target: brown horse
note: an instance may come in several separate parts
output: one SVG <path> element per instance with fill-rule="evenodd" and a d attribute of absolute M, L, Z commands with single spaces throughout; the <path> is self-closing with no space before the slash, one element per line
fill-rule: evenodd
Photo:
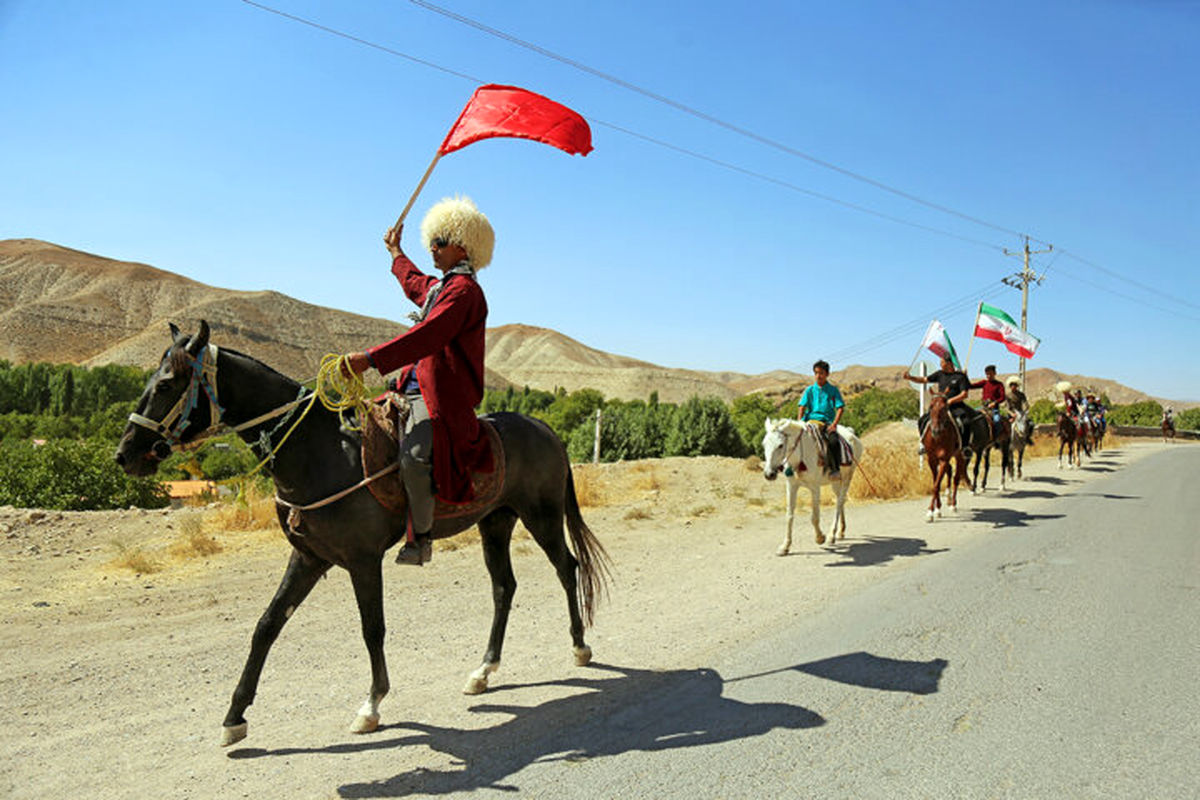
<path fill-rule="evenodd" d="M 1060 441 L 1059 458 L 1058 467 L 1062 468 L 1062 456 L 1064 448 L 1068 451 L 1068 467 L 1077 467 L 1081 465 L 1080 452 L 1077 440 L 1078 436 L 1078 429 L 1074 420 L 1064 412 L 1060 412 L 1057 421 L 1057 434 Z"/>
<path fill-rule="evenodd" d="M 932 397 L 928 423 L 922 435 L 922 441 L 933 480 L 932 494 L 926 520 L 932 522 L 935 516 L 941 517 L 941 483 L 944 476 L 948 480 L 949 502 L 951 512 L 957 511 L 957 485 L 959 481 L 966 481 L 966 465 L 962 447 L 962 438 L 949 410 L 944 395 L 935 393 Z"/>
<path fill-rule="evenodd" d="M 1164 443 L 1168 443 L 1175 438 L 1176 432 L 1174 421 L 1164 415 L 1161 426 Z"/>

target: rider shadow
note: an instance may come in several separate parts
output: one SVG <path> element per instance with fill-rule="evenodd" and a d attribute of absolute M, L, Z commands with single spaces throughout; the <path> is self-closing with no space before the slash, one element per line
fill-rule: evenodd
<path fill-rule="evenodd" d="M 868 537 L 864 543 L 842 544 L 830 546 L 828 551 L 846 560 L 825 564 L 826 567 L 873 566 L 886 563 L 898 557 L 911 557 L 945 552 L 948 548 L 928 550 L 926 541 L 921 539 L 901 538 Z"/>
<path fill-rule="evenodd" d="M 1027 527 L 1034 521 L 1063 518 L 1066 514 L 1031 514 L 1020 510 L 1005 508 L 988 508 L 982 509 L 976 508 L 971 510 L 972 517 L 970 521 L 988 523 L 994 528 Z"/>
<path fill-rule="evenodd" d="M 473 729 L 452 728 L 411 721 L 381 727 L 379 732 L 391 737 L 320 748 L 252 749 L 230 755 L 242 758 L 356 752 L 423 746 L 450 756 L 457 767 L 445 770 L 418 768 L 385 779 L 339 786 L 338 796 L 356 798 L 463 794 L 485 788 L 518 793 L 519 788 L 504 781 L 531 764 L 558 761 L 577 762 L 634 751 L 662 751 L 761 736 L 777 728 L 804 729 L 825 725 L 824 717 L 804 707 L 782 703 L 748 703 L 721 696 L 725 682 L 717 671 L 705 668 L 662 671 L 621 668 L 593 663 L 590 668 L 616 675 L 609 677 L 572 679 L 491 689 L 489 695 L 538 686 L 574 687 L 591 690 L 529 706 L 490 703 L 471 707 L 472 713 L 508 715 L 508 719 L 489 727 Z"/>

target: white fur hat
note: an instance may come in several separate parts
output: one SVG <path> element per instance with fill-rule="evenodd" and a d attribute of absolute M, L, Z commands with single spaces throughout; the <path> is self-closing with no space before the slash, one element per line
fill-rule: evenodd
<path fill-rule="evenodd" d="M 1005 384 L 1010 386 L 1015 384 L 1019 387 L 1022 383 L 1020 377 L 1017 375 L 1011 375 L 1006 379 Z"/>
<path fill-rule="evenodd" d="M 1060 392 L 1066 392 L 1072 388 L 1072 384 L 1068 381 L 1063 380 L 1057 383 L 1055 386 L 1056 391 Z"/>
<path fill-rule="evenodd" d="M 425 216 L 421 224 L 422 243 L 428 250 L 433 239 L 441 237 L 464 248 L 471 266 L 478 271 L 491 263 L 494 245 L 494 232 L 486 216 L 478 210 L 470 198 L 463 196 L 445 198 L 434 205 Z"/>

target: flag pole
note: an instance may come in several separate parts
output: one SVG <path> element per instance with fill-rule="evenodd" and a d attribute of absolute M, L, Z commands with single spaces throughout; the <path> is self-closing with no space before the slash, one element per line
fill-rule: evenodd
<path fill-rule="evenodd" d="M 439 160 L 442 154 L 440 148 L 432 160 L 411 196 L 392 229 L 393 230 L 400 228 L 418 196 L 422 190 Z"/>
<path fill-rule="evenodd" d="M 963 372 L 969 376 L 969 365 L 975 337 L 975 333 L 982 306 L 982 302 L 981 300 L 977 308 L 977 312 L 972 325 L 971 334 L 966 361 L 964 363 Z"/>

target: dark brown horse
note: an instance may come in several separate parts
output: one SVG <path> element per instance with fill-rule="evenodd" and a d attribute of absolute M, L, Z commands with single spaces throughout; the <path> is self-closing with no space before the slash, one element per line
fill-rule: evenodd
<path fill-rule="evenodd" d="M 1161 427 L 1164 443 L 1168 443 L 1175 438 L 1176 432 L 1175 425 L 1173 421 L 1170 417 L 1164 416 L 1162 420 Z"/>
<path fill-rule="evenodd" d="M 982 412 L 991 437 L 986 446 L 977 448 L 972 478 L 972 491 L 985 491 L 990 467 L 990 454 L 994 449 L 1001 453 L 1000 486 L 1001 492 L 1006 489 L 1005 476 L 1011 469 L 1011 456 L 1012 428 L 1009 419 L 1002 415 L 998 423 L 988 419 L 991 413 L 987 408 Z M 983 462 L 984 473 L 981 484 L 979 480 L 980 460 Z"/>
<path fill-rule="evenodd" d="M 933 481 L 931 500 L 926 520 L 932 522 L 935 516 L 941 517 L 941 481 L 946 477 L 949 496 L 949 505 L 952 512 L 957 511 L 957 485 L 959 481 L 966 482 L 966 464 L 962 446 L 962 438 L 949 410 L 944 395 L 934 393 L 931 400 L 928 423 L 921 437 Z"/>
<path fill-rule="evenodd" d="M 294 550 L 280 584 L 253 632 L 249 654 L 223 724 L 223 746 L 241 740 L 247 734 L 246 709 L 252 704 L 268 651 L 290 616 L 334 564 L 350 572 L 372 670 L 369 694 L 351 730 L 367 734 L 379 726 L 379 704 L 390 688 L 385 658 L 382 557 L 405 533 L 406 515 L 388 511 L 361 484 L 363 473 L 359 434 L 345 429 L 341 416 L 318 403 L 303 417 L 294 411 L 308 390 L 249 356 L 209 345 L 209 326 L 204 322 L 191 338 L 171 326 L 173 342 L 152 375 L 118 447 L 115 460 L 131 475 L 151 475 L 174 447 L 198 441 L 214 430 L 234 430 L 248 443 L 268 452 L 288 436 L 266 467 L 276 482 L 279 521 Z M 434 538 L 448 537 L 478 524 L 485 563 L 492 579 L 494 616 L 482 665 L 469 676 L 466 693 L 484 692 L 489 674 L 499 667 L 506 625 L 516 587 L 508 547 L 518 518 L 549 558 L 565 591 L 575 663 L 583 666 L 592 656 L 582 636 L 604 583 L 608 556 L 580 516 L 569 460 L 560 439 L 544 423 L 515 413 L 485 416 L 500 436 L 507 465 L 498 497 L 488 505 L 460 516 L 435 520 Z M 312 506 L 330 498 L 338 499 L 294 517 L 296 506 Z M 563 528 L 564 517 L 574 552 L 568 547 Z"/>
<path fill-rule="evenodd" d="M 1065 448 L 1068 455 L 1068 467 L 1081 467 L 1080 448 L 1077 441 L 1079 431 L 1076 423 L 1066 412 L 1060 412 L 1057 421 L 1057 435 L 1060 441 L 1058 467 L 1062 468 L 1062 455 Z"/>

